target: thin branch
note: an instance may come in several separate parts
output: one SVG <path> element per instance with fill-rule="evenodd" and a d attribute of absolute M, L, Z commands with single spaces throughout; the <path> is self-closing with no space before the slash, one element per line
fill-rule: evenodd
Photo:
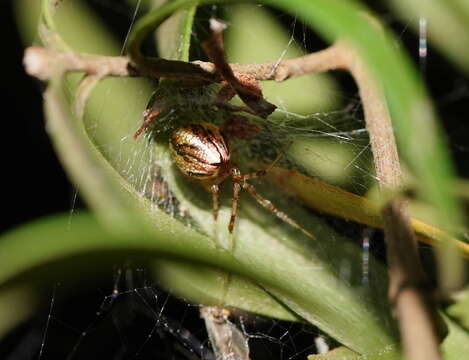
<path fill-rule="evenodd" d="M 264 99 L 260 88 L 257 81 L 250 78 L 242 79 L 240 76 L 246 77 L 244 73 L 236 76 L 231 67 L 226 61 L 223 43 L 222 33 L 225 27 L 224 23 L 212 18 L 210 21 L 210 25 L 212 33 L 210 37 L 202 45 L 205 52 L 216 68 L 216 72 L 220 74 L 227 83 L 230 89 L 236 93 L 250 109 L 256 112 L 260 116 L 265 118 L 275 110 L 276 106 L 270 103 Z"/>
<path fill-rule="evenodd" d="M 445 325 L 436 311 L 432 295 L 431 287 L 423 271 L 418 255 L 414 234 L 410 226 L 407 203 L 402 199 L 394 199 L 383 211 L 384 228 L 387 244 L 387 254 L 390 279 L 388 294 L 396 317 L 399 322 L 402 344 L 407 360 L 424 360 L 441 359 L 441 355 L 438 347 Z"/>
<path fill-rule="evenodd" d="M 247 74 L 252 76 L 258 80 L 273 80 L 280 82 L 290 78 L 301 76 L 307 74 L 327 71 L 341 69 L 346 69 L 346 64 L 341 50 L 337 45 L 333 44 L 326 49 L 295 58 L 256 64 L 232 64 L 230 65 L 234 72 Z M 215 72 L 215 66 L 211 63 L 199 61 L 192 62 L 198 65 L 206 71 L 211 73 Z"/>
<path fill-rule="evenodd" d="M 145 77 L 158 79 L 162 77 L 202 83 L 209 83 L 218 82 L 222 80 L 216 71 L 215 65 L 209 62 L 195 61 L 191 63 L 154 58 L 148 58 L 139 66 L 132 64 L 130 58 L 123 56 L 102 56 L 86 55 L 73 52 L 62 52 L 47 48 L 34 46 L 26 49 L 23 60 L 27 73 L 42 80 L 48 80 L 59 71 L 68 72 L 82 72 L 88 74 L 104 74 L 111 77 Z M 283 60 L 279 62 L 271 62 L 256 64 L 230 64 L 232 70 L 236 73 L 240 73 L 252 76 L 255 80 L 272 80 L 281 81 L 306 74 L 344 68 L 343 60 L 336 46 L 332 45 L 327 49 L 296 58 Z"/>
<path fill-rule="evenodd" d="M 133 75 L 128 58 L 124 57 L 113 57 L 85 55 L 73 52 L 62 52 L 49 48 L 34 46 L 26 48 L 23 60 L 27 73 L 41 80 L 48 80 L 60 72 L 82 72 L 89 75 L 100 74 L 106 74 L 106 76 L 113 76 L 128 77 Z"/>
<path fill-rule="evenodd" d="M 379 229 L 383 229 L 384 225 L 381 212 L 380 204 L 369 199 L 346 191 L 315 178 L 304 175 L 294 169 L 290 169 L 274 166 L 269 169 L 268 173 L 268 177 L 279 185 L 281 189 L 302 202 L 306 206 L 322 213 L 349 220 Z M 410 218 L 413 231 L 416 233 L 418 241 L 432 246 L 436 248 L 441 247 L 444 242 L 451 242 L 454 247 L 458 249 L 460 256 L 469 260 L 469 244 L 451 236 L 442 230 L 415 218 Z M 266 169 L 269 165 L 265 163 L 256 163 L 257 167 Z M 399 194 L 396 190 L 395 194 Z"/>

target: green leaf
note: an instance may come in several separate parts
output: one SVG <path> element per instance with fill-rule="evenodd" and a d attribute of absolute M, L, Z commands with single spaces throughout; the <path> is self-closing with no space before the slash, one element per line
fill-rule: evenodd
<path fill-rule="evenodd" d="M 209 195 L 186 181 L 172 168 L 166 144 L 157 144 L 155 154 L 145 141 L 133 141 L 130 137 L 139 119 L 129 108 L 133 102 L 142 104 L 141 91 L 136 93 L 130 85 L 135 79 L 119 79 L 107 80 L 94 91 L 87 109 L 86 124 L 76 120 L 69 110 L 70 105 L 63 91 L 64 85 L 59 78 L 51 82 L 45 96 L 49 132 L 68 172 L 104 225 L 119 241 L 105 242 L 110 249 L 142 247 L 159 254 L 194 261 L 227 270 L 259 284 L 300 316 L 322 328 L 340 341 L 361 352 L 365 352 L 370 348 L 379 348 L 392 341 L 391 324 L 385 303 L 384 269 L 376 262 L 371 265 L 380 280 L 373 289 L 355 289 L 340 277 L 339 269 L 342 260 L 347 258 L 359 265 L 360 249 L 353 246 L 342 246 L 337 252 L 337 244 L 345 241 L 317 221 L 317 234 L 328 241 L 312 244 L 295 230 L 287 228 L 270 215 L 259 211 L 258 205 L 243 200 L 243 215 L 238 227 L 253 237 L 238 236 L 234 255 L 216 248 L 212 240 L 195 232 L 159 210 L 139 194 L 147 186 L 141 171 L 149 171 L 147 163 L 158 159 L 160 165 L 167 167 L 166 175 L 173 191 L 194 220 L 209 234 L 212 230 Z M 50 260 L 67 250 L 71 255 L 80 251 L 71 245 L 54 243 L 48 248 L 45 258 Z M 313 224 L 314 220 L 304 211 L 289 205 L 294 218 Z M 101 242 L 81 242 L 82 251 L 100 246 Z M 228 211 L 224 209 L 220 223 L 227 224 Z M 24 261 L 23 270 L 34 265 L 33 261 Z M 119 97 L 117 102 L 111 101 L 110 95 Z M 371 331 L 367 337 L 356 335 Z M 122 113 L 118 114 L 115 108 L 121 108 Z"/>
<path fill-rule="evenodd" d="M 441 348 L 444 360 L 457 360 L 461 359 L 462 354 L 467 354 L 469 350 L 469 335 L 466 328 L 465 330 L 449 317 L 444 316 L 446 322 L 448 326 L 449 333 L 443 341 Z M 358 354 L 345 347 L 338 347 L 324 354 L 312 355 L 308 355 L 308 360 L 400 360 L 402 358 L 395 346 L 389 346 L 377 352 L 364 355 Z"/>
<path fill-rule="evenodd" d="M 194 5 L 176 12 L 165 21 L 156 31 L 156 41 L 159 53 L 161 57 L 172 60 L 189 61 L 189 52 L 194 18 L 197 8 L 196 1 Z M 166 0 L 159 0 L 154 2 L 156 3 L 156 8 L 168 1 Z"/>
<path fill-rule="evenodd" d="M 208 306 L 218 306 L 221 304 L 226 307 L 232 307 L 271 317 L 288 321 L 300 321 L 301 319 L 272 297 L 263 289 L 258 285 L 242 277 L 232 275 L 228 278 L 227 273 L 213 268 L 191 263 L 185 262 L 165 260 L 156 260 L 154 272 L 160 284 L 165 288 L 192 302 L 196 301 L 201 304 Z"/>
<path fill-rule="evenodd" d="M 251 5 L 228 5 L 225 12 L 229 21 L 229 25 L 226 31 L 225 40 L 225 50 L 230 63 L 258 63 L 298 57 L 306 54 L 303 48 L 286 33 L 285 29 L 275 20 L 273 16 L 262 7 Z M 276 83 L 272 81 L 265 81 L 261 84 L 264 95 L 268 100 L 286 111 L 304 115 L 330 110 L 337 106 L 339 89 L 333 79 L 325 73 L 319 73 L 296 78 L 280 83 Z M 285 117 L 285 115 L 273 113 L 272 117 L 279 116 Z M 298 94 L 308 94 L 308 96 L 298 96 Z"/>
<path fill-rule="evenodd" d="M 390 346 L 376 353 L 372 354 L 362 355 L 356 353 L 344 347 L 339 347 L 332 350 L 324 354 L 310 355 L 306 358 L 309 360 L 401 360 L 402 358 L 400 354 L 397 350 L 395 346 Z"/>
<path fill-rule="evenodd" d="M 457 301 L 449 306 L 446 310 L 447 314 L 457 321 L 462 327 L 469 331 L 469 289 L 467 288 L 457 294 Z"/>

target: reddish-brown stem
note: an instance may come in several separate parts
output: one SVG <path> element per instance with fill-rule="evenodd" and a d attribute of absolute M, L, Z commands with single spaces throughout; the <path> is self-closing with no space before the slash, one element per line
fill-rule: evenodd
<path fill-rule="evenodd" d="M 202 44 L 205 52 L 212 61 L 216 70 L 228 84 L 234 90 L 247 106 L 253 110 L 258 115 L 265 118 L 275 110 L 276 106 L 270 103 L 264 99 L 257 81 L 251 81 L 250 77 L 246 78 L 246 74 L 241 73 L 236 76 L 231 67 L 226 61 L 223 47 L 222 32 L 224 28 L 224 24 L 215 19 L 211 19 L 210 23 L 212 34 L 210 38 Z"/>

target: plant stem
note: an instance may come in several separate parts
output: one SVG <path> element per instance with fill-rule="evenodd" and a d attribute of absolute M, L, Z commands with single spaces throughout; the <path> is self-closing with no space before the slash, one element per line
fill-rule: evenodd
<path fill-rule="evenodd" d="M 417 249 L 417 243 L 410 222 L 406 200 L 395 196 L 382 211 L 387 248 L 388 270 L 390 281 L 388 293 L 393 312 L 398 321 L 402 340 L 404 353 L 408 359 L 419 360 L 442 359 L 438 346 L 441 335 L 446 329 L 442 325 L 433 302 L 430 287 L 421 265 Z M 347 68 L 357 83 L 364 110 L 366 125 L 369 134 L 376 174 L 381 189 L 385 191 L 395 191 L 402 185 L 400 164 L 391 119 L 384 94 L 381 88 L 370 75 L 360 59 L 351 51 L 344 50 L 343 54 L 347 62 Z"/>
<path fill-rule="evenodd" d="M 222 80 L 216 72 L 215 66 L 209 62 L 196 61 L 189 63 L 183 61 L 149 58 L 145 59 L 145 66 L 136 68 L 132 63 L 130 58 L 126 56 L 102 56 L 86 55 L 74 52 L 63 52 L 48 48 L 33 46 L 26 49 L 24 57 L 24 63 L 28 73 L 42 80 L 48 80 L 60 69 L 64 72 L 82 72 L 89 75 L 100 74 L 115 77 L 145 77 L 158 79 L 162 77 L 190 81 L 195 85 L 200 84 L 218 82 Z M 279 62 L 270 62 L 255 64 L 230 64 L 233 72 L 249 75 L 258 80 L 268 80 L 283 81 L 287 79 L 307 74 L 343 68 L 341 55 L 336 46 L 332 45 L 326 49 L 303 56 L 291 59 L 285 59 Z"/>

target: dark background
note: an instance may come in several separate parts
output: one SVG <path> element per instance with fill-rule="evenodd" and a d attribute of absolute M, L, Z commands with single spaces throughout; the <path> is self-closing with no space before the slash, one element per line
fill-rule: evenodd
<path fill-rule="evenodd" d="M 12 1 L 0 1 L 0 22 L 2 37 L 2 78 L 0 82 L 0 93 L 3 129 L 0 144 L 1 162 L 2 216 L 0 222 L 1 233 L 17 225 L 46 215 L 70 210 L 74 191 L 57 160 L 45 131 L 42 110 L 41 84 L 25 74 L 22 64 L 22 57 L 24 48 L 17 31 L 12 12 Z"/>
<path fill-rule="evenodd" d="M 22 65 L 23 46 L 18 35 L 12 14 L 11 1 L 0 1 L 0 25 L 2 29 L 2 78 L 0 82 L 0 97 L 2 105 L 3 135 L 0 140 L 2 195 L 2 214 L 0 224 L 0 231 L 3 232 L 19 224 L 51 214 L 79 209 L 83 207 L 79 199 L 75 204 L 75 191 L 62 170 L 45 131 L 42 113 L 42 84 L 24 73 Z M 103 310 L 107 309 L 107 296 L 118 282 L 127 280 L 116 280 L 116 266 L 125 273 L 130 268 L 144 268 L 144 264 L 123 265 L 118 263 L 73 291 L 73 296 L 67 293 L 71 288 L 56 284 L 45 291 L 43 305 L 34 316 L 16 330 L 4 341 L 0 343 L 0 358 L 29 359 L 38 351 L 44 332 L 45 321 L 50 313 L 49 306 L 51 299 L 59 303 L 57 311 L 62 319 L 66 318 L 65 325 L 76 324 L 77 330 L 86 327 L 76 319 L 85 316 L 85 324 L 97 323 L 91 328 L 99 334 L 87 341 L 87 345 L 79 348 L 88 351 L 87 355 L 77 353 L 75 358 L 90 358 L 98 353 L 98 349 L 106 349 L 100 358 L 127 358 L 118 356 L 120 350 L 112 348 L 114 342 L 122 340 L 121 335 L 114 333 L 116 326 L 96 318 L 95 311 L 105 304 Z M 442 119 L 460 176 L 469 177 L 469 128 L 467 121 L 469 90 L 468 78 L 444 59 L 436 50 L 430 48 L 425 67 L 420 67 Z M 132 336 L 141 340 L 155 323 L 154 314 L 148 313 L 148 309 L 137 304 L 129 297 L 120 301 L 113 311 L 121 314 L 120 319 L 128 319 L 119 325 L 125 332 L 128 343 L 132 343 Z M 159 353 L 149 352 L 148 356 L 170 357 L 176 353 L 176 358 L 189 356 L 178 338 L 170 334 L 169 330 L 162 327 L 151 341 Z M 418 66 L 418 38 L 407 28 L 407 24 L 400 24 L 385 10 L 376 8 L 376 2 L 368 1 L 397 32 Z M 186 326 L 193 327 L 192 334 L 203 327 L 195 310 L 173 299 L 165 312 L 169 329 L 182 328 L 180 323 L 171 325 L 171 314 L 180 321 L 179 314 L 188 310 Z M 128 30 L 121 23 L 128 23 L 123 4 L 116 13 L 110 11 L 109 2 L 94 0 L 89 3 L 106 16 L 108 23 L 118 35 Z M 53 340 L 47 342 L 57 344 L 56 354 L 50 353 L 46 358 L 61 358 L 61 350 L 70 349 L 76 339 L 75 331 L 70 331 L 70 338 L 62 337 L 60 327 L 52 327 L 48 334 Z M 292 334 L 298 333 L 297 341 L 306 343 L 310 342 L 312 329 L 276 322 L 279 335 L 287 327 Z M 147 289 L 147 296 L 165 298 L 167 295 L 152 287 Z M 291 17 L 281 16 L 286 28 L 290 29 Z M 320 41 L 310 34 L 312 48 L 317 48 Z M 352 94 L 355 87 L 344 78 L 344 85 Z M 134 279 L 133 289 L 149 279 Z M 298 39 L 303 38 L 302 27 L 298 26 Z M 289 347 L 281 349 L 287 358 Z M 265 327 L 273 324 L 265 321 Z M 276 345 L 270 344 L 273 352 Z"/>

